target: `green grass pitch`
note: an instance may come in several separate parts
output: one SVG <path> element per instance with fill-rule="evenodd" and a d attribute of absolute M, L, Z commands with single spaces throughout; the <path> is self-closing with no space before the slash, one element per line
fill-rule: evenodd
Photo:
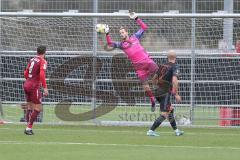
<path fill-rule="evenodd" d="M 149 106 L 145 107 L 141 106 L 132 107 L 124 106 L 126 107 L 118 106 L 112 111 L 100 117 L 96 118 L 96 120 L 109 121 L 137 121 L 150 122 L 152 123 L 159 115 L 159 107 L 157 107 L 157 111 L 153 113 L 153 112 L 150 111 L 150 107 Z M 212 125 L 217 126 L 219 122 L 218 120 L 219 116 L 219 108 L 197 107 L 195 108 L 193 113 L 194 117 L 194 125 Z M 12 105 L 8 104 L 4 104 L 3 106 L 3 110 L 5 114 L 5 120 L 9 121 L 10 122 L 19 122 L 19 121 L 23 116 L 23 111 L 20 107 L 19 105 L 13 104 Z M 58 122 L 67 123 L 64 121 L 62 121 L 56 117 L 56 115 L 54 111 L 55 107 L 54 105 L 44 105 L 43 114 L 43 122 L 50 123 L 60 123 Z M 75 114 L 81 113 L 92 110 L 92 105 L 73 105 L 70 109 L 72 113 L 77 113 Z M 190 107 L 175 107 L 175 114 L 178 118 L 179 115 L 189 115 L 190 109 Z"/>
<path fill-rule="evenodd" d="M 24 125 L 5 124 L 0 126 L 0 160 L 24 160 L 28 159 L 41 160 L 77 160 L 136 160 L 163 159 L 172 160 L 211 160 L 215 159 L 220 160 L 239 160 L 240 154 L 240 128 L 182 128 L 185 132 L 184 136 L 177 137 L 174 135 L 172 130 L 168 127 L 159 128 L 156 130 L 160 133 L 160 137 L 150 137 L 146 136 L 147 127 L 114 127 L 88 126 L 81 125 L 77 126 L 57 125 L 34 125 L 35 136 L 27 136 L 23 134 Z"/>

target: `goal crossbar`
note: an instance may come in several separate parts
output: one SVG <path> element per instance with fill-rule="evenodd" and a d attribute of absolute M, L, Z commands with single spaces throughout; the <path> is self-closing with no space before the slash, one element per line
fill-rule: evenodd
<path fill-rule="evenodd" d="M 38 12 L 0 12 L 0 17 L 9 17 L 7 16 L 14 17 L 62 17 L 60 16 L 65 17 L 120 17 L 118 18 L 124 17 L 128 17 L 128 13 L 115 12 L 113 13 L 72 13 L 68 12 L 60 13 L 52 13 L 44 12 L 46 13 Z M 197 13 L 183 13 L 179 14 L 163 13 L 138 13 L 138 16 L 143 17 L 150 17 L 169 18 L 239 18 L 240 16 L 240 14 L 238 13 L 211 13 L 207 14 Z"/>

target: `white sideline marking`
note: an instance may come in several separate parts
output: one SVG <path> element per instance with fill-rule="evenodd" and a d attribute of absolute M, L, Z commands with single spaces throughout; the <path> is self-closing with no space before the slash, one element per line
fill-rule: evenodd
<path fill-rule="evenodd" d="M 5 144 L 20 145 L 24 145 L 24 144 L 28 145 L 32 144 L 33 145 L 78 145 L 95 146 L 109 146 L 126 147 L 145 147 L 162 148 L 180 148 L 197 149 L 220 149 L 227 150 L 225 149 L 234 150 L 240 150 L 240 148 L 238 147 L 220 147 L 202 146 L 176 146 L 158 145 L 148 145 L 126 144 L 114 144 L 108 143 L 110 144 L 98 143 L 91 143 L 73 142 L 31 142 L 13 141 L 0 141 L 0 144 Z"/>
<path fill-rule="evenodd" d="M 87 132 L 100 132 L 117 133 L 132 133 L 142 135 L 146 135 L 147 130 L 142 132 L 143 131 L 126 131 L 128 130 L 123 131 L 119 130 L 120 131 L 106 130 L 94 129 L 86 130 L 80 129 L 82 128 L 76 129 L 68 129 L 64 130 L 60 128 L 58 129 L 49 127 L 49 129 L 45 129 L 39 128 L 35 130 L 40 131 L 50 131 L 48 130 L 61 131 L 58 133 L 78 132 L 76 133 Z M 205 135 L 222 136 L 240 136 L 240 134 L 226 133 L 212 133 L 200 132 L 194 133 L 196 132 L 186 132 L 183 134 L 188 135 Z M 11 128 L 1 128 L 0 126 L 0 130 L 17 130 L 22 131 L 25 129 L 23 128 L 24 129 L 17 128 L 19 129 Z M 161 134 L 174 134 L 174 132 L 163 132 L 160 130 L 158 130 L 158 133 Z"/>

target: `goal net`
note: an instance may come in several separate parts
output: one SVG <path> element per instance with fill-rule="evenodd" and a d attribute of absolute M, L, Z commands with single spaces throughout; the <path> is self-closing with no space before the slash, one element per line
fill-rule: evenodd
<path fill-rule="evenodd" d="M 49 88 L 49 96 L 43 99 L 44 105 L 42 121 L 46 123 L 77 123 L 94 123 L 115 125 L 132 125 L 149 124 L 160 115 L 158 111 L 153 114 L 150 110 L 150 100 L 145 94 L 131 64 L 121 50 L 106 51 L 104 48 L 106 43 L 104 35 L 100 35 L 94 32 L 94 26 L 98 23 L 107 23 L 110 27 L 110 34 L 114 41 L 121 41 L 119 34 L 119 28 L 123 26 L 127 27 L 129 33 L 134 33 L 140 28 L 134 20 L 130 20 L 127 16 L 109 16 L 105 15 L 93 16 L 71 16 L 64 14 L 44 16 L 36 16 L 32 15 L 12 16 L 0 15 L 1 35 L 0 51 L 1 91 L 2 116 L 6 121 L 17 122 L 23 119 L 23 111 L 20 106 L 25 100 L 22 85 L 24 81 L 23 72 L 29 59 L 35 55 L 37 45 L 46 45 L 48 66 L 47 73 L 47 81 Z M 146 16 L 142 18 L 149 28 L 144 34 L 141 43 L 158 64 L 167 63 L 166 54 L 169 49 L 173 49 L 177 52 L 181 75 L 179 92 L 183 99 L 181 103 L 177 104 L 172 99 L 178 124 L 215 125 L 238 125 L 240 119 L 239 109 L 240 85 L 239 81 L 240 77 L 239 56 L 234 47 L 240 35 L 240 17 L 235 18 L 229 17 L 225 18 L 210 16 L 200 17 L 163 16 Z"/>

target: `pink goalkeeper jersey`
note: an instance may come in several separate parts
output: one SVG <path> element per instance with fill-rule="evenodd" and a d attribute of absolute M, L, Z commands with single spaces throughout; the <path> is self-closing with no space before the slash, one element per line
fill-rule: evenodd
<path fill-rule="evenodd" d="M 110 45 L 116 48 L 122 49 L 127 56 L 131 61 L 133 64 L 136 63 L 137 63 L 145 59 L 145 60 L 150 59 L 149 55 L 145 50 L 142 45 L 141 45 L 139 40 L 142 38 L 144 32 L 147 28 L 147 25 L 143 23 L 143 21 L 142 20 L 138 18 L 137 21 L 137 22 L 141 27 L 138 31 L 131 36 L 130 36 L 128 40 L 123 41 L 119 42 L 114 42 L 112 41 L 110 36 L 108 35 L 106 35 L 106 37 L 108 45 Z"/>

